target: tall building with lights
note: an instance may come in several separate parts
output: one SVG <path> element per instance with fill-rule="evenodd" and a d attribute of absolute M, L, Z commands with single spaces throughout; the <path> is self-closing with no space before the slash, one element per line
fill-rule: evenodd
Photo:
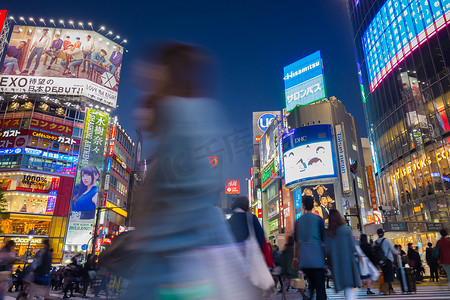
<path fill-rule="evenodd" d="M 375 0 L 349 0 L 348 5 L 354 37 L 361 92 L 365 110 L 370 143 L 372 149 L 378 205 L 386 206 L 387 218 L 386 229 L 393 230 L 389 223 L 402 222 L 397 228 L 405 232 L 403 238 L 397 239 L 395 243 L 405 245 L 409 242 L 419 245 L 420 251 L 428 241 L 435 243 L 438 229 L 448 225 L 449 219 L 450 191 L 450 170 L 449 166 L 450 128 L 448 116 L 450 107 L 450 80 L 449 76 L 450 56 L 450 5 L 444 0 L 429 1 Z"/>
<path fill-rule="evenodd" d="M 61 262 L 65 252 L 88 250 L 94 246 L 93 231 L 97 212 L 108 208 L 108 202 L 118 207 L 124 205 L 128 183 L 121 175 L 126 175 L 132 144 L 129 138 L 109 114 L 116 106 L 124 49 L 120 44 L 93 30 L 92 24 L 84 28 L 82 23 L 60 28 L 49 20 L 41 19 L 39 25 L 32 26 L 9 15 L 1 31 L 2 43 L 6 40 L 8 44 L 0 58 L 0 187 L 6 202 L 0 209 L 0 242 L 15 241 L 20 256 L 35 251 L 44 238 L 49 238 L 54 252 L 54 262 Z M 110 171 L 110 181 L 105 181 L 109 140 L 114 144 L 110 165 L 118 168 Z M 125 225 L 120 216 L 104 215 L 104 222 Z M 115 142 L 110 134 L 117 131 Z"/>

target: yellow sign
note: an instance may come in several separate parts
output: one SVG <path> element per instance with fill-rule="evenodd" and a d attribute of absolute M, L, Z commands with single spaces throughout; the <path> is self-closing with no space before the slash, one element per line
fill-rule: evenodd
<path fill-rule="evenodd" d="M 42 243 L 42 239 L 40 238 L 34 238 L 30 240 L 31 239 L 26 238 L 22 238 L 14 237 L 16 238 L 11 238 L 12 242 L 13 240 L 17 246 L 28 246 L 29 241 L 30 242 L 30 246 L 34 246 L 38 245 Z"/>
<path fill-rule="evenodd" d="M 124 217 L 127 217 L 127 212 L 124 210 L 120 208 L 108 201 L 106 201 L 106 207 L 109 208 L 118 214 Z"/>

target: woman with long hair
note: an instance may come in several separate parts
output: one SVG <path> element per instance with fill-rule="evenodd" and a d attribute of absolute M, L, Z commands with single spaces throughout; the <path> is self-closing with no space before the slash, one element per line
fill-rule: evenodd
<path fill-rule="evenodd" d="M 221 129 L 225 126 L 219 116 L 221 108 L 214 104 L 213 100 L 205 97 L 205 82 L 210 76 L 207 71 L 210 60 L 203 50 L 191 45 L 174 42 L 161 46 L 155 59 L 150 62 L 141 62 L 139 67 L 146 71 L 147 85 L 151 87 L 151 93 L 139 109 L 136 117 L 141 123 L 140 127 L 150 133 L 156 142 L 154 151 L 147 161 L 150 162 L 149 170 L 135 203 L 135 230 L 130 233 L 125 251 L 129 256 L 129 262 L 120 262 L 132 272 L 126 299 L 192 298 L 205 299 L 258 299 L 245 275 L 243 256 L 235 245 L 222 211 L 215 205 L 219 200 L 222 182 L 219 168 L 213 168 L 210 163 L 211 142 L 226 135 Z"/>
<path fill-rule="evenodd" d="M 86 166 L 81 169 L 81 181 L 78 187 L 78 191 L 77 195 L 73 198 L 72 205 L 72 214 L 79 219 L 93 219 L 95 215 L 95 210 L 97 206 L 98 194 L 98 189 L 97 182 L 100 175 L 98 169 L 94 166 Z"/>
<path fill-rule="evenodd" d="M 332 273 L 334 285 L 336 292 L 344 290 L 345 296 L 347 300 L 355 298 L 352 288 L 361 286 L 360 273 L 359 273 L 357 253 L 351 229 L 345 226 L 346 223 L 340 214 L 336 209 L 331 209 L 329 213 L 329 218 L 327 234 L 325 236 L 326 253 Z"/>

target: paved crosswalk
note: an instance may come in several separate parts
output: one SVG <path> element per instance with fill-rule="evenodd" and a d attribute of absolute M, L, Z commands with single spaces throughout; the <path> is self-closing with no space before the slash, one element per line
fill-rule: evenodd
<path fill-rule="evenodd" d="M 388 295 L 384 295 L 380 294 L 376 288 L 371 290 L 377 294 L 370 296 L 366 294 L 366 289 L 364 288 L 359 289 L 355 290 L 357 300 L 358 299 L 365 299 L 369 300 L 376 299 L 394 299 L 431 300 L 439 300 L 450 299 L 450 290 L 446 285 L 422 286 L 418 285 L 417 288 L 417 292 L 415 293 L 402 294 L 400 287 L 394 287 L 397 294 Z M 332 289 L 327 289 L 327 295 L 329 300 L 338 300 L 345 299 L 344 292 L 337 293 Z M 290 293 L 286 296 L 288 300 L 294 300 L 302 299 L 298 293 Z M 282 295 L 278 294 L 266 299 L 275 300 L 280 300 Z"/>

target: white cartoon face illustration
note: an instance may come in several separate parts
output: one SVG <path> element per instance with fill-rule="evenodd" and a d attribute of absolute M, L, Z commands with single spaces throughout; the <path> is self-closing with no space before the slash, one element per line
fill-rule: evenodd
<path fill-rule="evenodd" d="M 284 161 L 286 182 L 291 182 L 312 177 L 316 177 L 330 175 L 334 174 L 333 158 L 331 148 L 331 142 L 328 141 L 324 142 L 318 142 L 300 146 L 284 153 Z"/>

